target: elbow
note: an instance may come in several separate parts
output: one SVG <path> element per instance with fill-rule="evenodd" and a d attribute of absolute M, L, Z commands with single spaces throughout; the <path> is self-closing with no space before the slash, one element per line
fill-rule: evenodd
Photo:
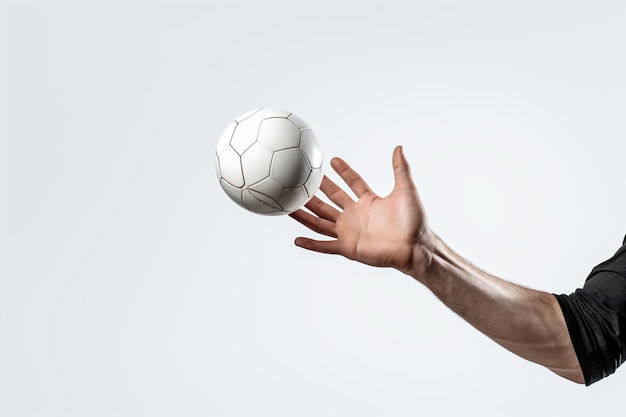
<path fill-rule="evenodd" d="M 577 384 L 584 385 L 586 382 L 582 373 L 580 375 L 566 376 L 563 377 L 565 378 L 572 382 Z"/>
<path fill-rule="evenodd" d="M 553 372 L 571 382 L 582 385 L 586 383 L 584 375 L 580 367 L 576 368 L 564 369 L 560 369 L 548 368 Z"/>

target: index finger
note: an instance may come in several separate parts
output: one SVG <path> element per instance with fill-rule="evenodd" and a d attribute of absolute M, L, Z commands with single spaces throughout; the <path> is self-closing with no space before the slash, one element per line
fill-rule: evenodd
<path fill-rule="evenodd" d="M 357 197 L 361 198 L 365 194 L 373 192 L 365 180 L 341 158 L 333 158 L 331 161 L 331 165 L 335 171 L 339 174 L 344 181 L 355 194 Z"/>
<path fill-rule="evenodd" d="M 324 176 L 320 186 L 320 190 L 335 204 L 342 209 L 344 209 L 350 204 L 355 202 L 351 198 L 345 191 L 326 176 Z"/>

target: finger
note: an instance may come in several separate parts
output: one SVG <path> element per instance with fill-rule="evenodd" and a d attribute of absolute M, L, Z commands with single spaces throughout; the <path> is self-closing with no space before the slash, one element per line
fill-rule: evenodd
<path fill-rule="evenodd" d="M 394 149 L 392 161 L 394 174 L 394 190 L 399 189 L 414 189 L 415 187 L 412 177 L 409 163 L 404 155 L 403 150 L 401 146 L 398 146 Z"/>
<path fill-rule="evenodd" d="M 331 161 L 331 165 L 335 171 L 339 174 L 344 181 L 355 194 L 358 198 L 367 193 L 371 193 L 372 190 L 363 178 L 343 160 L 339 158 L 333 158 Z"/>
<path fill-rule="evenodd" d="M 305 207 L 320 217 L 331 221 L 335 223 L 340 213 L 337 209 L 326 203 L 320 199 L 314 196 L 309 202 L 305 204 Z"/>
<path fill-rule="evenodd" d="M 330 221 L 313 215 L 303 210 L 297 210 L 297 211 L 290 213 L 289 216 L 310 229 L 316 232 L 327 236 L 336 238 L 337 236 L 335 230 L 335 223 Z"/>
<path fill-rule="evenodd" d="M 326 176 L 325 175 L 320 186 L 320 190 L 334 203 L 338 206 L 343 209 L 350 204 L 354 202 L 349 195 L 342 189 Z"/>
<path fill-rule="evenodd" d="M 294 243 L 298 246 L 309 250 L 322 253 L 333 254 L 340 254 L 340 246 L 337 240 L 326 241 L 322 241 L 301 237 L 296 238 Z"/>

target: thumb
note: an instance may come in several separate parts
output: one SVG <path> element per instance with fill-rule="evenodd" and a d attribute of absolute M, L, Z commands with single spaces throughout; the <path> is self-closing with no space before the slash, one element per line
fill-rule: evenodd
<path fill-rule="evenodd" d="M 403 151 L 402 146 L 398 146 L 394 149 L 392 161 L 394 174 L 394 190 L 403 189 L 415 189 L 415 185 L 412 178 L 411 173 L 410 166 L 407 160 L 404 155 Z"/>

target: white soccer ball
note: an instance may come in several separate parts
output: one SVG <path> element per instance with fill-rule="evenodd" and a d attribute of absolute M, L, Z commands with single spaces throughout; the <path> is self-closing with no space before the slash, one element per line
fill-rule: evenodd
<path fill-rule="evenodd" d="M 235 119 L 225 130 L 217 142 L 215 157 L 216 174 L 223 189 L 234 202 L 252 212 L 267 215 L 281 215 L 295 211 L 311 199 L 319 188 L 323 175 L 322 168 L 323 152 L 311 129 L 306 123 L 291 112 L 269 108 L 261 108 L 247 113 Z"/>

